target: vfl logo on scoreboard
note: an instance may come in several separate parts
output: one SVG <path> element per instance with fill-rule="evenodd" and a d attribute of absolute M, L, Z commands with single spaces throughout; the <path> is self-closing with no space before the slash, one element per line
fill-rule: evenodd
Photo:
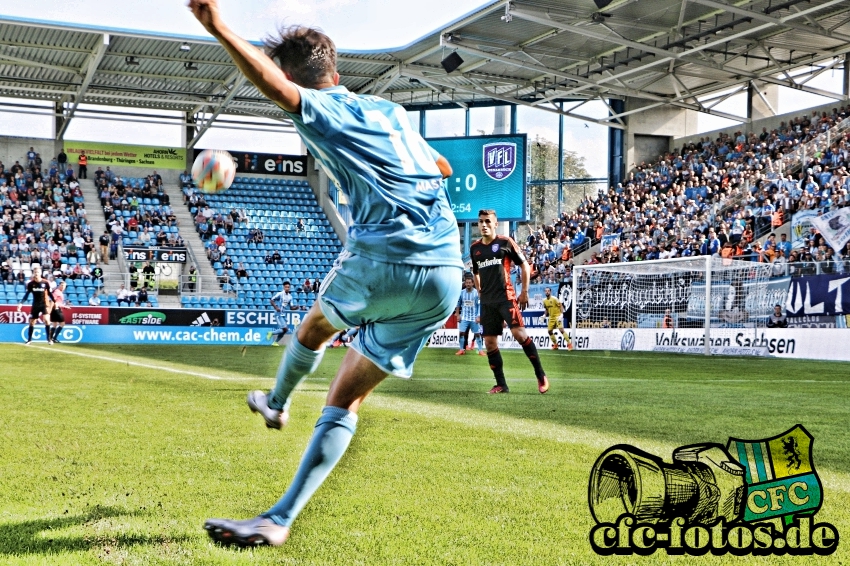
<path fill-rule="evenodd" d="M 487 144 L 483 145 L 483 168 L 486 174 L 491 178 L 497 181 L 501 181 L 507 178 L 512 174 L 516 167 L 516 143 L 511 143 L 500 142 Z"/>

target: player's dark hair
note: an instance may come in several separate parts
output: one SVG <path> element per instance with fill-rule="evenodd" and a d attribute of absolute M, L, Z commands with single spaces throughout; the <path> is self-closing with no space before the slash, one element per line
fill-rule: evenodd
<path fill-rule="evenodd" d="M 478 213 L 478 216 L 487 215 L 491 215 L 495 217 L 497 217 L 496 211 L 493 209 L 480 209 Z"/>
<path fill-rule="evenodd" d="M 290 285 L 291 287 L 291 282 L 287 280 L 282 283 L 282 285 Z"/>
<path fill-rule="evenodd" d="M 263 41 L 267 54 L 273 59 L 277 60 L 282 70 L 290 75 L 295 83 L 304 87 L 313 88 L 322 83 L 332 81 L 336 70 L 336 63 L 337 57 L 335 45 L 331 39 L 320 30 L 297 25 L 279 28 L 277 37 L 268 37 Z"/>

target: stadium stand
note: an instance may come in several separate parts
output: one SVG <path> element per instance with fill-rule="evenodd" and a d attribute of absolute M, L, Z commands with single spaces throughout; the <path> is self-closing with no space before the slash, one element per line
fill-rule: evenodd
<path fill-rule="evenodd" d="M 42 172 L 42 159 L 36 153 L 36 159 L 29 159 L 26 168 L 17 161 L 8 168 L 0 161 L 0 199 L 3 207 L 0 233 L 0 304 L 18 304 L 25 292 L 25 286 L 35 267 L 40 266 L 48 281 L 66 280 L 67 284 L 66 299 L 73 305 L 86 305 L 90 296 L 103 284 L 97 276 L 98 267 L 96 243 L 86 216 L 87 212 L 82 192 L 71 168 L 61 172 L 55 158 L 49 163 L 47 172 Z"/>
<path fill-rule="evenodd" d="M 777 274 L 814 272 L 813 263 L 823 264 L 817 269 L 828 272 L 850 272 L 850 247 L 832 251 L 818 234 L 811 233 L 803 250 L 777 249 L 775 238 L 768 238 L 763 246 L 758 240 L 789 222 L 797 210 L 823 210 L 850 205 L 850 147 L 850 108 L 844 106 L 810 117 L 806 115 L 781 123 L 770 132 L 722 134 L 714 140 L 706 138 L 663 156 L 654 164 L 640 164 L 625 182 L 594 198 L 587 197 L 575 212 L 566 213 L 529 235 L 524 248 L 532 264 L 534 281 L 553 282 L 562 280 L 569 274 L 573 256 L 602 241 L 605 236 L 613 236 L 608 247 L 593 255 L 584 263 L 605 263 L 712 254 L 792 265 L 774 270 Z"/>
<path fill-rule="evenodd" d="M 229 190 L 216 194 L 202 194 L 189 183 L 183 184 L 184 200 L 196 219 L 196 230 L 207 244 L 207 254 L 219 278 L 223 292 L 235 295 L 230 297 L 183 296 L 181 302 L 185 306 L 206 308 L 220 306 L 222 300 L 231 308 L 267 308 L 272 295 L 279 291 L 284 281 L 291 281 L 294 295 L 293 308 L 307 310 L 315 300 L 319 283 L 327 273 L 342 247 L 307 182 L 301 180 L 237 177 Z"/>
<path fill-rule="evenodd" d="M 175 247 L 183 245 L 176 219 L 170 206 L 170 199 L 155 172 L 147 177 L 122 179 L 119 175 L 110 177 L 105 173 L 96 181 L 107 225 L 118 235 L 124 246 L 168 246 Z"/>

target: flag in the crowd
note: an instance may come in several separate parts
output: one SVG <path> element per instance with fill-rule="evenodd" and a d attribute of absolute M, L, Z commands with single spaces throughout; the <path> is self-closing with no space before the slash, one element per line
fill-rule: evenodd
<path fill-rule="evenodd" d="M 850 207 L 843 207 L 845 208 L 836 209 L 815 218 L 811 218 L 811 223 L 820 233 L 834 250 L 840 250 L 845 246 L 846 242 L 850 241 Z"/>

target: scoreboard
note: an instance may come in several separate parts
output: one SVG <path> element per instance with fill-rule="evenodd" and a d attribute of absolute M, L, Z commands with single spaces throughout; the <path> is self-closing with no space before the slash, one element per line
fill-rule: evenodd
<path fill-rule="evenodd" d="M 459 222 L 477 222 L 479 209 L 495 209 L 499 221 L 526 221 L 526 134 L 470 137 L 436 138 L 426 140 L 432 147 L 449 161 L 453 170 L 453 175 L 443 181 L 451 202 L 452 208 Z"/>

